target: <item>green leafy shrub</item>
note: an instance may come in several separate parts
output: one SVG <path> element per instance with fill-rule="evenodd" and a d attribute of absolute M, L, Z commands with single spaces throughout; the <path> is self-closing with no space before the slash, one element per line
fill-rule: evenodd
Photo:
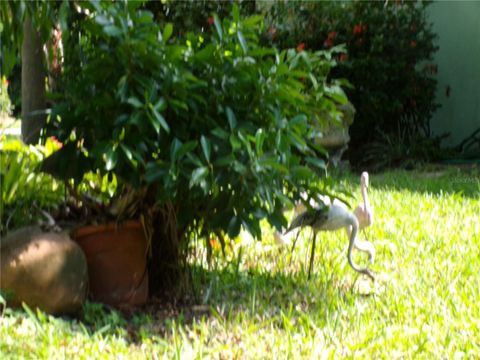
<path fill-rule="evenodd" d="M 402 137 L 398 129 L 403 129 L 416 138 L 430 136 L 430 117 L 437 106 L 434 101 L 435 97 L 436 81 L 433 76 L 437 68 L 431 63 L 433 55 L 437 48 L 434 42 L 436 37 L 426 17 L 427 2 L 372 2 L 355 1 L 351 2 L 278 2 L 273 5 L 269 13 L 269 26 L 264 40 L 282 48 L 289 47 L 299 47 L 307 49 L 324 49 L 341 44 L 346 44 L 347 52 L 337 55 L 338 66 L 332 71 L 332 76 L 348 79 L 355 87 L 347 91 L 349 98 L 357 109 L 356 118 L 350 130 L 351 138 L 349 157 L 355 163 L 362 163 L 364 154 L 372 142 L 381 140 L 380 134 L 385 134 L 391 138 Z"/>
<path fill-rule="evenodd" d="M 229 17 L 234 3 L 238 7 L 242 17 L 253 15 L 256 11 L 256 5 L 255 1 L 243 0 L 230 1 L 216 0 L 188 0 L 182 1 L 168 0 L 166 1 L 152 1 L 147 3 L 146 6 L 154 15 L 157 21 L 164 23 L 171 22 L 174 26 L 176 36 L 183 36 L 190 32 L 208 32 L 212 24 L 213 20 L 212 14 L 215 13 L 221 18 Z"/>
<path fill-rule="evenodd" d="M 260 238 L 260 221 L 265 218 L 278 228 L 287 223 L 281 210 L 304 191 L 313 195 L 332 191 L 321 180 L 325 175 L 324 151 L 313 142 L 315 129 L 322 124 L 325 112 L 335 119 L 340 117 L 335 104 L 348 101 L 336 81 L 326 82 L 332 62 L 332 51 L 309 52 L 292 49 L 280 52 L 260 44 L 262 16 L 241 18 L 238 7 L 233 7 L 231 19 L 221 19 L 214 13 L 208 31 L 175 37 L 172 24 L 159 25 L 151 12 L 141 8 L 139 3 L 81 3 L 77 4 L 83 11 L 73 10 L 67 18 L 69 33 L 64 32 L 65 61 L 62 82 L 64 86 L 62 98 L 53 109 L 49 129 L 64 145 L 57 157 L 56 175 L 79 180 L 87 171 L 98 172 L 102 175 L 115 174 L 120 190 L 124 185 L 150 189 L 148 201 L 155 203 L 159 210 L 153 242 L 166 264 L 159 276 L 165 277 L 181 251 L 187 249 L 189 234 L 194 233 L 207 239 L 209 234 L 216 234 L 223 244 L 225 233 L 231 238 L 237 236 L 242 226 Z"/>
<path fill-rule="evenodd" d="M 48 209 L 54 207 L 62 201 L 64 193 L 63 186 L 49 175 L 38 173 L 38 167 L 42 159 L 53 152 L 58 147 L 52 139 L 47 140 L 46 145 L 42 146 L 25 145 L 18 139 L 8 138 L 2 135 L 0 145 L 0 186 L 1 192 L 0 215 L 0 235 L 7 231 L 20 226 L 30 224 L 38 219 L 45 220 L 35 209 Z"/>

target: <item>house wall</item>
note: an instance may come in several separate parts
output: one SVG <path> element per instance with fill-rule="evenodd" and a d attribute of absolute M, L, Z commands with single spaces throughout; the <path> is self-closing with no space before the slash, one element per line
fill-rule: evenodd
<path fill-rule="evenodd" d="M 447 132 L 451 133 L 450 137 L 444 141 L 444 146 L 456 145 L 480 127 L 480 1 L 436 1 L 428 7 L 428 15 L 433 24 L 433 29 L 439 36 L 437 42 L 440 48 L 435 57 L 435 62 L 438 66 L 438 78 L 437 101 L 441 106 L 434 115 L 431 121 L 432 132 L 437 135 Z"/>

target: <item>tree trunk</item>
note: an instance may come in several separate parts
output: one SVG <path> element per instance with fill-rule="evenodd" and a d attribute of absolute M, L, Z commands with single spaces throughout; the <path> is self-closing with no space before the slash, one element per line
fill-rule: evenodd
<path fill-rule="evenodd" d="M 38 142 L 41 128 L 44 126 L 46 119 L 45 108 L 46 110 L 45 76 L 44 55 L 41 40 L 39 34 L 33 29 L 30 17 L 27 15 L 24 21 L 23 28 L 22 59 L 22 82 L 21 86 L 22 100 L 22 124 L 21 128 L 23 141 L 28 144 L 33 144 Z"/>
<path fill-rule="evenodd" d="M 153 235 L 151 241 L 151 257 L 149 263 L 149 280 L 150 292 L 152 295 L 159 294 L 180 297 L 188 293 L 188 272 L 186 264 L 186 257 L 185 244 L 181 243 L 184 238 L 184 234 L 177 226 L 175 210 L 172 206 L 164 206 L 153 220 Z"/>

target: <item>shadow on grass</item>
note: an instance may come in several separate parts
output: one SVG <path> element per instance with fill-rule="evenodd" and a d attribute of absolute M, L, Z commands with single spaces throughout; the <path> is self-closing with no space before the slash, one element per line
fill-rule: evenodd
<path fill-rule="evenodd" d="M 189 326 L 211 320 L 227 324 L 255 323 L 259 321 L 280 328 L 284 327 L 284 317 L 295 321 L 306 317 L 315 319 L 316 323 L 328 323 L 335 312 L 343 308 L 355 305 L 356 295 L 352 285 L 346 284 L 338 275 L 319 269 L 309 281 L 305 272 L 289 273 L 271 273 L 265 270 L 257 269 L 238 271 L 234 264 L 230 264 L 220 269 L 209 270 L 199 266 L 191 266 L 191 272 L 194 285 L 195 297 L 177 301 L 167 298 L 152 297 L 147 305 L 126 311 L 118 311 L 97 303 L 87 303 L 81 315 L 76 318 L 58 318 L 50 320 L 69 331 L 73 336 L 77 334 L 94 339 L 110 336 L 123 338 L 128 344 L 139 345 L 145 339 L 153 336 L 159 338 L 169 337 L 179 326 Z M 39 315 L 40 322 L 49 323 L 47 316 Z M 27 313 L 28 317 L 34 318 L 33 312 Z"/>
<path fill-rule="evenodd" d="M 277 309 L 287 309 L 292 304 L 301 308 L 305 311 L 322 311 L 322 307 L 328 306 L 333 298 L 338 298 L 345 301 L 352 290 L 345 287 L 334 272 L 328 273 L 322 269 L 316 269 L 309 281 L 304 270 L 292 273 L 280 272 L 271 272 L 259 267 L 242 271 L 238 271 L 233 263 L 221 269 L 209 270 L 199 266 L 192 266 L 193 281 L 196 286 L 196 300 L 202 303 L 208 303 L 219 306 L 228 306 L 231 310 L 240 309 L 248 309 L 253 312 L 262 311 L 268 312 Z"/>

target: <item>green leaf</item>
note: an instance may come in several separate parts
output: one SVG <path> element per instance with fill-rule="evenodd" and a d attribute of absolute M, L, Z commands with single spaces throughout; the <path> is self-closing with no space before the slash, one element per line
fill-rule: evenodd
<path fill-rule="evenodd" d="M 184 156 L 187 155 L 188 155 L 197 147 L 198 143 L 196 140 L 191 140 L 182 145 L 182 146 L 179 150 L 177 155 L 179 160 L 180 159 Z"/>
<path fill-rule="evenodd" d="M 277 76 L 281 76 L 286 74 L 289 73 L 289 69 L 287 65 L 284 63 L 282 63 L 278 65 L 276 69 L 276 74 Z"/>
<path fill-rule="evenodd" d="M 277 230 L 281 231 L 282 227 L 286 226 L 288 225 L 285 220 L 283 217 L 283 219 L 278 216 L 274 213 L 268 215 L 268 222 L 273 225 Z"/>
<path fill-rule="evenodd" d="M 233 3 L 232 12 L 232 17 L 235 22 L 238 22 L 240 19 L 240 11 L 238 5 L 235 3 Z"/>
<path fill-rule="evenodd" d="M 105 154 L 106 170 L 109 171 L 113 170 L 115 167 L 117 163 L 118 159 L 118 153 L 112 148 L 110 148 Z"/>
<path fill-rule="evenodd" d="M 104 26 L 103 31 L 108 35 L 112 37 L 118 37 L 123 33 L 122 30 L 114 25 L 106 25 L 108 26 Z"/>
<path fill-rule="evenodd" d="M 154 107 L 154 109 L 158 111 L 158 112 L 162 112 L 163 111 L 167 108 L 167 104 L 164 98 L 162 96 L 157 102 Z"/>
<path fill-rule="evenodd" d="M 258 57 L 271 56 L 275 55 L 275 49 L 267 48 L 258 48 L 250 50 L 249 55 L 249 56 L 254 57 Z"/>
<path fill-rule="evenodd" d="M 133 157 L 132 151 L 126 146 L 127 145 L 122 144 L 120 146 L 122 150 L 125 154 L 128 160 L 132 161 Z"/>
<path fill-rule="evenodd" d="M 230 155 L 224 156 L 217 159 L 214 163 L 214 165 L 219 167 L 228 166 L 232 164 L 235 160 L 235 158 L 231 153 Z"/>
<path fill-rule="evenodd" d="M 172 162 L 175 162 L 179 157 L 178 158 L 178 153 L 183 144 L 182 143 L 178 138 L 174 138 L 174 139 L 171 144 L 170 149 L 170 158 Z"/>
<path fill-rule="evenodd" d="M 318 168 L 324 170 L 326 169 L 326 165 L 324 160 L 322 159 L 310 157 L 305 157 L 306 161 Z"/>
<path fill-rule="evenodd" d="M 61 30 L 65 32 L 66 31 L 68 31 L 68 20 L 69 8 L 69 4 L 66 2 L 62 2 L 59 9 L 59 13 L 58 17 Z"/>
<path fill-rule="evenodd" d="M 228 106 L 225 108 L 227 117 L 230 127 L 231 130 L 233 130 L 236 128 L 237 124 L 237 120 L 235 115 L 232 109 Z"/>
<path fill-rule="evenodd" d="M 200 139 L 201 144 L 204 156 L 208 163 L 209 161 L 210 163 L 210 157 L 211 147 L 210 142 L 206 137 L 202 135 Z"/>
<path fill-rule="evenodd" d="M 287 173 L 288 172 L 288 168 L 285 166 L 279 163 L 279 162 L 272 158 L 261 158 L 260 160 L 259 158 L 259 163 L 263 166 L 268 167 L 275 170 L 279 171 L 283 173 Z"/>
<path fill-rule="evenodd" d="M 288 137 L 291 143 L 301 151 L 304 152 L 308 150 L 308 148 L 304 139 L 295 133 L 293 132 L 289 132 L 288 135 Z"/>
<path fill-rule="evenodd" d="M 242 23 L 243 26 L 249 28 L 254 26 L 260 23 L 264 20 L 264 16 L 260 15 L 253 15 L 243 20 Z"/>
<path fill-rule="evenodd" d="M 137 12 L 136 22 L 139 23 L 143 24 L 144 23 L 151 23 L 153 20 L 153 14 L 149 11 L 141 10 Z"/>
<path fill-rule="evenodd" d="M 175 108 L 183 110 L 188 111 L 188 107 L 186 103 L 182 101 L 179 101 L 175 99 L 171 98 L 170 100 L 169 98 L 169 103 Z"/>
<path fill-rule="evenodd" d="M 312 68 L 312 64 L 310 58 L 308 54 L 308 52 L 304 51 L 298 54 L 306 64 L 310 70 L 311 66 Z"/>
<path fill-rule="evenodd" d="M 152 183 L 165 177 L 167 173 L 167 170 L 156 163 L 151 162 L 147 164 L 146 168 L 145 179 L 147 183 Z"/>
<path fill-rule="evenodd" d="M 213 54 L 215 50 L 215 46 L 213 44 L 209 44 L 204 47 L 204 48 L 200 50 L 195 54 L 195 58 L 199 61 L 205 61 L 208 59 L 212 58 Z"/>
<path fill-rule="evenodd" d="M 239 30 L 237 30 L 237 36 L 241 46 L 244 52 L 244 53 L 248 52 L 248 45 L 244 37 L 242 32 Z"/>
<path fill-rule="evenodd" d="M 137 98 L 135 97 L 131 97 L 127 99 L 127 103 L 131 105 L 136 108 L 141 108 L 145 105 Z"/>
<path fill-rule="evenodd" d="M 341 104 L 345 104 L 349 101 L 345 93 L 341 87 L 337 85 L 331 85 L 329 86 L 325 86 L 325 93 L 328 97 L 337 102 Z"/>
<path fill-rule="evenodd" d="M 117 95 L 120 99 L 124 100 L 127 94 L 128 87 L 127 82 L 127 76 L 125 75 L 121 77 L 117 84 Z"/>
<path fill-rule="evenodd" d="M 302 114 L 300 114 L 296 116 L 289 121 L 289 126 L 294 127 L 296 127 L 300 125 L 302 129 L 307 123 L 307 119 L 306 115 Z"/>
<path fill-rule="evenodd" d="M 260 156 L 263 154 L 263 145 L 265 138 L 265 133 L 262 128 L 261 128 L 257 130 L 255 137 L 255 143 L 257 155 Z"/>
<path fill-rule="evenodd" d="M 258 219 L 254 218 L 252 219 L 243 220 L 242 223 L 243 225 L 250 234 L 256 239 L 261 239 L 261 228 Z"/>
<path fill-rule="evenodd" d="M 223 140 L 227 140 L 229 138 L 229 134 L 224 130 L 218 127 L 211 131 L 212 134 L 219 138 Z"/>
<path fill-rule="evenodd" d="M 315 76 L 311 73 L 308 74 L 310 75 L 308 75 L 312 83 L 314 89 L 317 90 L 319 86 L 318 82 Z"/>
<path fill-rule="evenodd" d="M 219 18 L 217 14 L 213 14 L 214 23 L 219 39 L 221 40 L 223 39 L 223 35 L 222 26 Z"/>
<path fill-rule="evenodd" d="M 232 133 L 230 136 L 230 143 L 233 150 L 235 151 L 241 148 L 241 143 L 240 139 L 236 135 Z"/>
<path fill-rule="evenodd" d="M 186 156 L 191 164 L 196 165 L 194 166 L 200 167 L 204 166 L 202 162 L 196 154 L 191 152 L 187 152 L 186 155 Z"/>
<path fill-rule="evenodd" d="M 198 184 L 207 177 L 209 171 L 208 167 L 204 166 L 199 168 L 198 168 L 193 171 L 191 177 L 189 185 L 190 188 Z"/>
<path fill-rule="evenodd" d="M 95 22 L 100 25 L 103 26 L 107 26 L 111 24 L 111 21 L 104 15 L 98 15 L 96 16 L 95 17 Z M 64 4 L 66 3 L 62 3 L 62 7 Z"/>
<path fill-rule="evenodd" d="M 160 126 L 168 133 L 170 133 L 170 129 L 166 121 L 159 111 L 157 111 L 150 103 L 149 106 L 153 115 L 152 120 L 152 124 L 154 127 L 157 134 L 160 132 Z"/>
<path fill-rule="evenodd" d="M 199 143 L 195 140 L 189 141 L 183 144 L 178 138 L 174 138 L 174 139 L 171 144 L 170 149 L 170 158 L 172 162 L 178 161 L 179 160 L 184 156 L 194 150 L 198 144 Z"/>
<path fill-rule="evenodd" d="M 166 43 L 170 38 L 173 33 L 173 27 L 172 23 L 167 23 L 165 26 L 163 33 L 163 42 Z"/>
<path fill-rule="evenodd" d="M 234 161 L 233 164 L 233 170 L 238 173 L 242 175 L 244 175 L 246 174 L 248 169 L 247 168 L 244 164 L 238 161 Z"/>
<path fill-rule="evenodd" d="M 290 169 L 290 172 L 294 174 L 297 177 L 306 180 L 310 180 L 316 177 L 315 173 L 309 168 L 305 166 L 302 166 L 298 165 L 300 166 L 295 166 Z"/>
<path fill-rule="evenodd" d="M 230 221 L 228 225 L 227 231 L 228 235 L 231 239 L 235 238 L 240 233 L 241 221 L 237 216 L 233 216 Z"/>

